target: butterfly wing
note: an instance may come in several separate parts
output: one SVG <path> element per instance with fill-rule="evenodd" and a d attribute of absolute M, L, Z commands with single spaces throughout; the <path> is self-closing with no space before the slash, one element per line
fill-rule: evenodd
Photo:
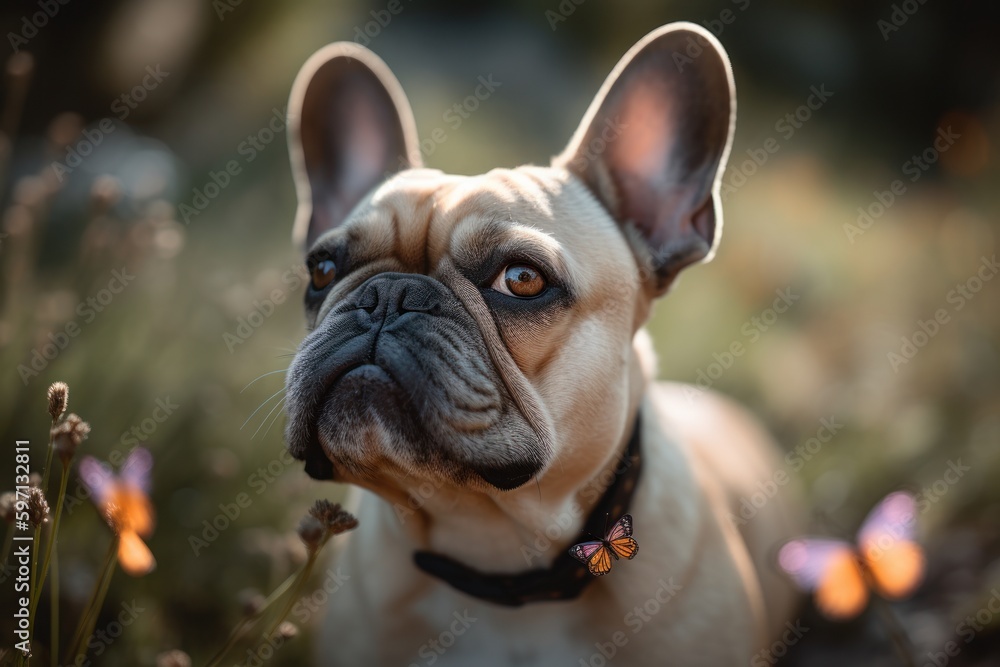
<path fill-rule="evenodd" d="M 586 564 L 590 559 L 594 552 L 603 547 L 603 543 L 599 541 L 589 541 L 573 545 L 569 550 L 569 552 L 573 557 Z"/>
<path fill-rule="evenodd" d="M 834 619 L 848 619 L 860 613 L 867 604 L 869 593 L 854 551 L 847 543 L 834 540 L 818 539 L 800 539 L 785 544 L 778 553 L 778 564 L 802 589 L 815 592 L 816 605 L 823 614 Z"/>
<path fill-rule="evenodd" d="M 608 542 L 620 539 L 624 537 L 630 537 L 633 533 L 632 518 L 630 514 L 625 514 L 613 525 L 606 538 Z"/>
<path fill-rule="evenodd" d="M 874 581 L 878 592 L 887 599 L 898 599 L 906 597 L 913 593 L 922 581 L 925 569 L 925 556 L 920 546 L 913 542 L 898 542 L 882 553 L 882 557 L 877 560 L 864 559 Z"/>
<path fill-rule="evenodd" d="M 837 554 L 831 561 L 827 572 L 816 591 L 816 603 L 819 610 L 831 619 L 846 620 L 857 616 L 865 607 L 868 601 L 869 589 L 864 579 L 855 554 L 846 552 Z"/>
<path fill-rule="evenodd" d="M 569 553 L 575 558 L 586 564 L 592 575 L 601 576 L 608 573 L 611 568 L 611 553 L 608 547 L 602 541 L 590 541 L 578 544 L 570 548 Z"/>
<path fill-rule="evenodd" d="M 883 499 L 869 514 L 859 531 L 858 546 L 865 564 L 871 574 L 878 592 L 888 599 L 898 599 L 911 594 L 922 581 L 925 568 L 924 550 L 915 542 L 917 509 L 915 497 L 906 492 L 895 492 Z"/>
<path fill-rule="evenodd" d="M 915 498 L 907 492 L 900 491 L 889 494 L 873 508 L 864 521 L 858 533 L 858 544 L 863 550 L 867 547 L 878 546 L 880 540 L 884 546 L 887 540 L 896 540 L 911 541 L 915 540 L 917 507 Z"/>
<path fill-rule="evenodd" d="M 123 569 L 132 576 L 139 576 L 147 574 L 155 568 L 156 562 L 150 550 L 134 531 L 129 530 L 121 532 L 119 537 L 118 558 Z"/>
<path fill-rule="evenodd" d="M 148 493 L 150 488 L 149 480 L 153 462 L 151 453 L 147 449 L 140 447 L 136 447 L 128 456 L 121 470 L 121 477 L 124 483 L 127 485 L 140 490 L 144 493 Z"/>
<path fill-rule="evenodd" d="M 609 541 L 609 545 L 617 557 L 622 558 L 631 559 L 635 557 L 638 551 L 638 545 L 635 539 L 631 537 L 623 537 Z"/>
<path fill-rule="evenodd" d="M 612 565 L 611 551 L 607 546 L 603 545 L 591 556 L 587 563 L 588 568 L 592 575 L 597 576 L 602 576 L 610 572 Z"/>
<path fill-rule="evenodd" d="M 92 457 L 86 455 L 81 461 L 79 467 L 79 477 L 94 498 L 98 505 L 103 505 L 107 500 L 111 489 L 113 476 L 108 467 Z"/>

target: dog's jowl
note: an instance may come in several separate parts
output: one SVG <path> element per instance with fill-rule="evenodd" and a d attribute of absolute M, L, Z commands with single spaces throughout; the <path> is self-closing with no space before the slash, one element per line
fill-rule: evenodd
<path fill-rule="evenodd" d="M 699 390 L 693 402 L 682 385 L 654 382 L 651 346 L 642 326 L 682 269 L 711 259 L 723 231 L 718 182 L 729 151 L 735 115 L 735 93 L 728 57 L 710 33 L 690 24 L 671 24 L 648 34 L 625 55 L 606 80 L 565 150 L 548 165 L 496 170 L 477 176 L 451 175 L 423 167 L 412 111 L 398 82 L 376 55 L 352 43 L 330 44 L 307 61 L 293 87 L 289 108 L 290 153 L 300 202 L 294 232 L 310 272 L 305 304 L 308 331 L 288 373 L 288 447 L 313 478 L 350 484 L 356 496 L 360 526 L 335 557 L 345 580 L 331 596 L 317 660 L 329 665 L 590 665 L 729 665 L 744 664 L 783 631 L 796 601 L 769 561 L 774 547 L 797 531 L 796 489 L 786 485 L 742 525 L 730 521 L 746 498 L 781 465 L 776 448 L 749 414 L 713 392 Z M 589 540 L 575 555 L 610 559 L 585 565 L 569 555 L 569 548 Z M 701 47 L 697 58 L 688 55 L 692 40 Z"/>

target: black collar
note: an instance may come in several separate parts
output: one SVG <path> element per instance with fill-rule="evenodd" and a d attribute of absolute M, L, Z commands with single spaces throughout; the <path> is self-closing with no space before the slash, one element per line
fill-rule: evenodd
<path fill-rule="evenodd" d="M 515 607 L 531 602 L 575 599 L 595 577 L 589 574 L 587 567 L 564 550 L 548 568 L 539 568 L 516 574 L 493 574 L 480 572 L 446 556 L 419 550 L 414 555 L 415 565 L 426 573 L 438 578 L 463 593 L 500 605 Z M 588 517 L 581 533 L 574 543 L 591 540 L 596 536 L 603 536 L 607 526 L 627 512 L 639 478 L 641 468 L 640 445 L 640 417 L 637 416 L 625 453 L 613 470 L 614 478 Z"/>

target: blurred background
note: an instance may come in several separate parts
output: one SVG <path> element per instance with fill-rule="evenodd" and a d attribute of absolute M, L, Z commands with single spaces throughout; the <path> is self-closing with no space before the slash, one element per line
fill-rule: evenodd
<path fill-rule="evenodd" d="M 913 599 L 895 606 L 923 659 L 956 637 L 961 619 L 983 609 L 1000 584 L 1000 279 L 996 279 L 1000 121 L 1000 5 L 976 1 L 831 2 L 565 0 L 462 3 L 439 0 L 288 0 L 9 0 L 0 7 L 5 67 L 0 106 L 0 364 L 0 433 L 5 451 L 17 439 L 32 439 L 34 468 L 41 469 L 47 440 L 46 387 L 58 379 L 70 384 L 70 407 L 94 428 L 82 452 L 104 459 L 142 443 L 154 452 L 155 572 L 141 579 L 116 574 L 97 628 L 113 622 L 129 602 L 143 609 L 93 660 L 98 665 L 147 665 L 164 649 L 182 649 L 203 665 L 240 617 L 249 589 L 269 593 L 305 556 L 293 529 L 312 499 L 340 497 L 343 489 L 309 479 L 282 454 L 281 375 L 302 333 L 302 263 L 289 242 L 295 199 L 285 148 L 284 113 L 291 81 L 309 54 L 332 40 L 354 40 L 376 51 L 397 75 L 414 106 L 425 164 L 458 174 L 546 161 L 562 149 L 607 73 L 632 44 L 660 24 L 687 19 L 714 31 L 732 58 L 740 103 L 736 140 L 724 181 L 725 235 L 714 263 L 688 271 L 651 320 L 662 376 L 729 393 L 755 409 L 791 453 L 786 472 L 809 487 L 815 531 L 848 536 L 878 499 L 901 486 L 919 493 L 921 531 L 930 556 L 927 581 Z M 66 505 L 60 539 L 63 612 L 73 620 L 90 592 L 110 535 L 88 500 Z M 811 631 L 782 664 L 898 664 L 881 630 L 867 617 L 834 627 L 805 612 Z M 996 664 L 1000 618 L 993 613 L 948 665 Z M 303 665 L 320 614 L 292 616 L 304 634 L 275 652 L 270 665 Z M 487 99 L 468 105 L 482 75 L 500 83 Z M 0 457 L 0 492 L 13 486 L 13 455 Z M 47 595 L 36 634 L 40 648 L 48 645 Z M 0 622 L 6 646 L 11 620 L 6 612 Z"/>

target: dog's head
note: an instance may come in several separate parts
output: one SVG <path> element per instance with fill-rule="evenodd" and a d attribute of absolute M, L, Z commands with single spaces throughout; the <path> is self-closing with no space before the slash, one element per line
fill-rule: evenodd
<path fill-rule="evenodd" d="M 729 148 L 734 114 L 734 92 L 728 59 L 716 39 L 695 25 L 675 24 L 652 32 L 625 55 L 604 84 L 565 151 L 548 166 L 499 169 L 480 176 L 454 176 L 422 168 L 412 113 L 400 86 L 382 62 L 370 52 L 349 42 L 329 45 L 307 61 L 294 84 L 289 109 L 291 158 L 300 202 L 294 236 L 305 248 L 311 279 L 305 298 L 308 330 L 287 376 L 288 446 L 313 477 L 353 482 L 378 490 L 400 490 L 428 481 L 478 491 L 512 490 L 554 468 L 571 485 L 605 464 L 630 426 L 641 388 L 632 342 L 654 299 L 668 288 L 681 269 L 711 257 L 722 228 L 717 184 Z"/>

